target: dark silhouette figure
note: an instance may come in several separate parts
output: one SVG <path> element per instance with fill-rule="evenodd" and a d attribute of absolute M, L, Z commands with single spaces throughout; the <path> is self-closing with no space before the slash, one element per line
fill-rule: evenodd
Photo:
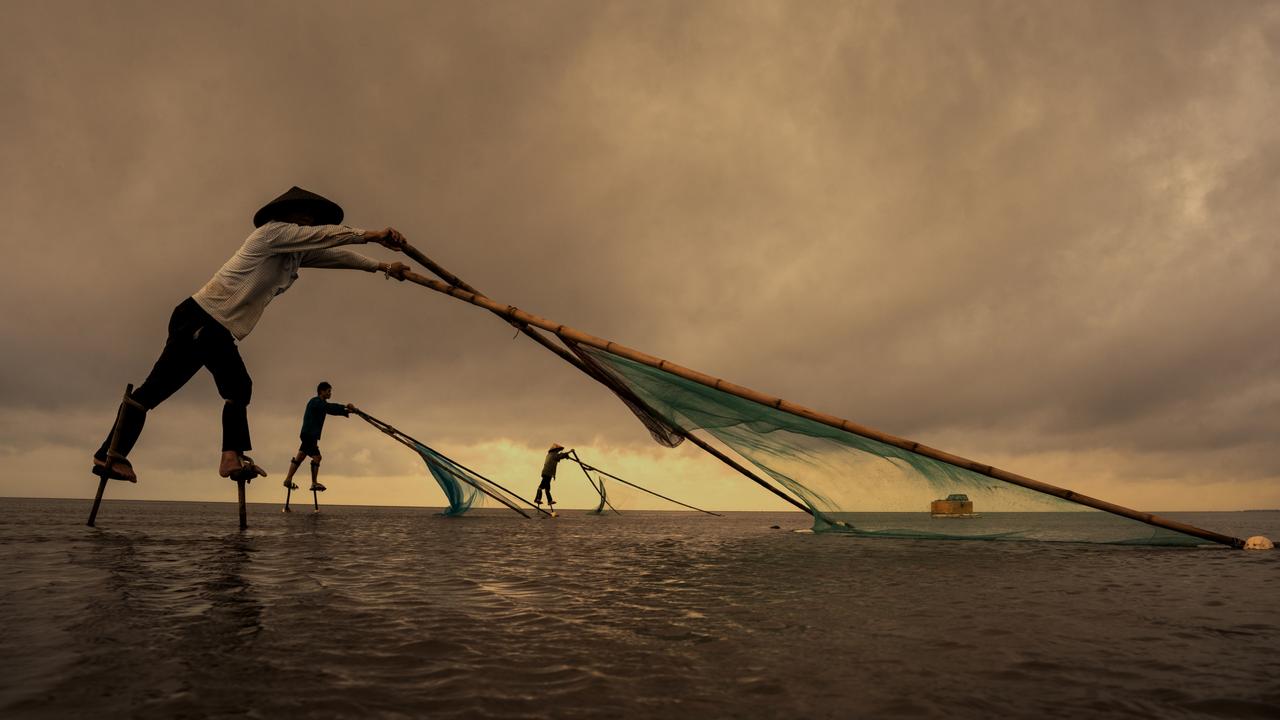
<path fill-rule="evenodd" d="M 327 488 L 318 481 L 318 471 L 322 458 L 318 445 L 323 431 L 324 422 L 327 415 L 336 415 L 348 417 L 354 406 L 328 402 L 332 395 L 332 386 L 327 382 L 320 382 L 317 387 L 317 395 L 309 400 L 305 409 L 302 427 L 300 433 L 301 444 L 297 453 L 290 461 L 290 467 L 282 485 L 291 490 L 299 488 L 293 481 L 293 476 L 305 458 L 309 456 L 312 458 L 310 465 L 312 482 L 310 490 L 314 492 L 323 492 Z"/>
<path fill-rule="evenodd" d="M 548 505 L 553 507 L 554 503 L 551 492 L 551 482 L 555 476 L 558 463 L 572 453 L 572 449 L 564 450 L 562 446 L 557 443 L 553 443 L 548 450 L 541 473 L 541 480 L 535 496 L 535 505 L 540 505 L 542 496 L 545 490 Z"/>
<path fill-rule="evenodd" d="M 223 436 L 219 475 L 237 480 L 248 480 L 267 473 L 243 453 L 251 448 L 247 414 L 253 384 L 236 345 L 250 333 L 271 300 L 291 287 L 301 268 L 336 268 L 383 272 L 402 281 L 408 268 L 403 263 L 381 263 L 340 246 L 375 242 L 398 252 L 406 241 L 393 227 L 371 232 L 340 225 L 344 212 L 335 202 L 295 186 L 258 210 L 253 219 L 255 229 L 236 252 L 199 291 L 176 306 L 168 325 L 168 338 L 158 360 L 143 384 L 124 398 L 110 433 L 94 456 L 95 472 L 106 477 L 134 482 L 138 481 L 128 456 L 141 434 L 147 414 L 188 382 L 201 367 L 208 369 L 224 402 L 222 413 Z"/>

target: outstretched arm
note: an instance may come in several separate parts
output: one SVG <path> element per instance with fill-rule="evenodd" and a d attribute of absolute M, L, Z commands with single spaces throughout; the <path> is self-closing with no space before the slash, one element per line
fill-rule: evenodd
<path fill-rule="evenodd" d="M 407 265 L 397 262 L 389 263 L 381 262 L 344 248 L 329 248 L 325 249 L 309 251 L 303 254 L 301 267 L 341 269 L 357 269 L 372 272 L 384 272 L 390 277 L 403 281 L 405 272 L 409 269 Z"/>
<path fill-rule="evenodd" d="M 354 244 L 377 243 L 396 251 L 402 251 L 406 243 L 404 236 L 393 228 L 387 227 L 380 230 L 364 230 L 341 225 L 297 225 L 286 223 L 270 223 L 255 233 L 269 254 L 303 252 Z"/>

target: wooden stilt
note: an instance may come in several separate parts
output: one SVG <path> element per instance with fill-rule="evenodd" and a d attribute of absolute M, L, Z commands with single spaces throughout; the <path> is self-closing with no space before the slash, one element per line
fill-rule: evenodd
<path fill-rule="evenodd" d="M 87 527 L 95 527 L 96 519 L 109 477 L 107 470 L 111 463 L 111 458 L 118 449 L 118 442 L 119 426 L 123 409 L 122 405 L 112 430 L 109 445 L 107 466 L 102 467 L 100 473 L 95 464 L 92 472 L 99 477 L 99 484 L 87 523 Z M 130 398 L 134 387 L 131 383 L 126 386 L 125 399 Z"/>
<path fill-rule="evenodd" d="M 239 522 L 241 531 L 247 529 L 247 518 L 245 496 L 245 485 L 247 483 L 243 480 L 237 480 L 239 511 Z"/>
<path fill-rule="evenodd" d="M 286 501 L 282 511 L 287 513 L 292 511 L 290 506 L 290 502 L 292 489 L 292 484 L 287 487 L 286 497 Z"/>
<path fill-rule="evenodd" d="M 314 506 L 313 513 L 319 513 L 318 498 L 318 491 L 312 489 L 313 497 L 313 502 Z"/>
<path fill-rule="evenodd" d="M 104 473 L 100 478 L 96 494 L 89 517 L 86 525 L 94 528 L 96 519 L 105 488 L 108 482 L 108 479 Z"/>

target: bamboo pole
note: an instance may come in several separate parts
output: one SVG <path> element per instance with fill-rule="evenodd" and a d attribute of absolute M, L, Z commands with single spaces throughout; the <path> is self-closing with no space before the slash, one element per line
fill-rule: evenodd
<path fill-rule="evenodd" d="M 429 447 L 385 422 L 359 410 L 353 410 L 357 414 L 383 432 L 421 455 L 418 447 Z M 479 477 L 503 491 L 524 502 L 529 503 L 521 497 L 483 475 L 446 457 L 448 462 Z M 504 501 L 502 497 L 488 492 L 482 487 L 463 478 L 469 484 L 496 500 L 519 512 L 519 509 Z M 428 458 L 427 463 L 432 462 Z"/>
<path fill-rule="evenodd" d="M 527 322 L 512 318 L 493 308 L 488 309 L 546 348 L 554 353 L 593 379 L 657 416 L 646 403 L 625 386 L 600 377 L 577 356 L 568 350 L 553 343 L 544 336 L 531 328 Z M 814 509 L 792 497 L 693 434 L 675 425 L 669 425 L 674 432 L 728 465 L 758 485 L 809 515 L 819 517 L 831 524 L 839 524 Z M 402 249 L 404 253 L 453 286 L 482 297 L 483 293 L 471 286 L 406 242 Z"/>
<path fill-rule="evenodd" d="M 673 499 L 604 471 L 586 463 L 575 455 L 573 459 L 583 468 L 584 472 L 590 470 L 637 489 L 678 505 L 700 512 L 717 517 L 724 517 L 721 514 L 701 509 L 696 507 Z"/>
<path fill-rule="evenodd" d="M 427 447 L 425 445 L 381 420 L 359 410 L 353 410 L 357 415 L 405 446 L 418 452 L 417 446 Z M 490 492 L 481 486 L 464 477 L 464 481 L 489 497 L 527 518 L 529 516 L 505 498 Z M 506 492 L 510 492 L 496 484 L 492 483 Z M 485 478 L 487 482 L 492 482 Z"/>
<path fill-rule="evenodd" d="M 585 465 L 581 461 L 574 450 L 571 454 L 571 456 L 583 472 L 589 483 L 600 496 L 602 507 L 606 505 L 616 514 L 622 515 L 607 499 L 605 492 L 601 486 L 597 486 L 595 481 L 590 476 Z"/>
<path fill-rule="evenodd" d="M 104 473 L 100 478 L 95 497 L 87 523 L 87 527 L 95 527 L 96 519 L 108 479 Z"/>
<path fill-rule="evenodd" d="M 902 438 L 723 380 L 521 310 L 514 306 L 499 303 L 485 296 L 407 271 L 404 279 L 489 310 L 511 321 L 519 321 L 545 330 L 563 338 L 604 351 L 738 397 L 800 417 L 899 448 L 1009 483 L 1134 520 L 1236 548 L 1244 548 L 1243 540 L 1151 514 L 1131 509 L 971 460 Z"/>
<path fill-rule="evenodd" d="M 484 295 L 479 290 L 464 281 L 428 257 L 412 245 L 405 243 L 401 251 L 452 286 L 457 287 L 477 295 Z M 528 324 L 511 318 L 504 317 L 505 320 L 524 334 L 584 372 L 591 374 L 581 360 L 565 349 L 555 344 L 539 333 L 530 328 Z"/>
<path fill-rule="evenodd" d="M 446 457 L 447 462 L 465 471 L 475 475 L 505 493 L 544 514 L 551 515 L 551 513 L 542 509 L 522 496 L 501 485 L 490 478 L 452 459 Z M 483 490 L 480 486 L 476 485 L 477 488 Z M 513 509 L 520 510 L 513 505 Z"/>
<path fill-rule="evenodd" d="M 413 449 L 417 452 L 417 446 L 426 446 L 399 430 L 359 409 L 355 409 L 351 411 L 373 426 L 402 444 Z M 531 517 L 505 498 L 501 497 L 464 477 L 461 479 L 487 496 L 502 504 L 526 518 Z M 532 504 L 498 484 L 471 470 L 459 464 L 459 467 L 474 474 L 527 504 Z"/>
<path fill-rule="evenodd" d="M 598 514 L 602 514 L 606 505 L 617 514 L 622 514 L 612 506 L 612 504 L 607 502 L 607 497 L 604 478 L 598 476 L 591 482 L 600 494 L 600 501 L 594 513 Z M 587 477 L 590 478 L 589 474 Z"/>

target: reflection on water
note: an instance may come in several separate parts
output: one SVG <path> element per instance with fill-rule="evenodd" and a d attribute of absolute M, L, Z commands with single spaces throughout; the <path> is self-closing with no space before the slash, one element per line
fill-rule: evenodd
<path fill-rule="evenodd" d="M 1045 542 L 1081 542 L 1186 546 L 1211 545 L 1209 541 L 1098 510 L 1080 508 L 1067 512 L 984 512 L 971 517 L 939 518 L 925 512 L 852 512 L 830 513 L 826 516 L 847 525 L 839 528 L 819 522 L 820 530 L 905 539 L 1031 540 Z"/>
<path fill-rule="evenodd" d="M 422 509 L 332 508 L 316 515 L 253 506 L 250 531 L 239 534 L 230 505 L 190 503 L 108 503 L 98 530 L 83 528 L 83 502 L 6 500 L 0 507 L 0 713 L 7 717 L 128 716 L 441 716 L 674 717 L 1100 715 L 1274 715 L 1280 703 L 1279 625 L 1270 599 L 1280 595 L 1280 553 L 1023 543 L 928 542 L 786 532 L 810 525 L 801 514 L 734 514 L 722 519 L 687 513 L 563 514 L 560 519 L 527 521 L 494 511 L 447 519 Z M 1231 533 L 1280 535 L 1280 514 L 1222 514 L 1202 522 Z"/>

